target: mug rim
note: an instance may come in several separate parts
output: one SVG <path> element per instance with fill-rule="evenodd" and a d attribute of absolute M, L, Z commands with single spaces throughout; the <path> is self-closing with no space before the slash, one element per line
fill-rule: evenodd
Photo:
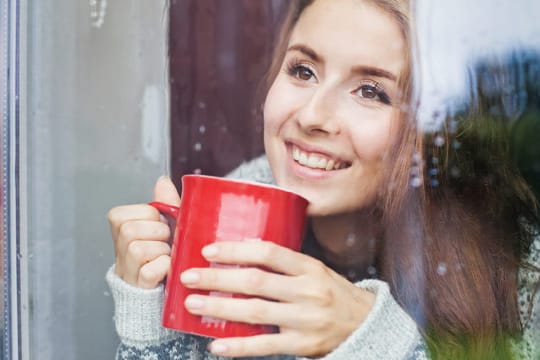
<path fill-rule="evenodd" d="M 231 182 L 255 186 L 264 187 L 284 192 L 294 195 L 303 199 L 309 204 L 309 200 L 303 196 L 295 192 L 285 188 L 276 185 L 259 182 L 248 180 L 237 179 L 210 175 L 196 174 L 186 174 L 181 177 L 182 179 L 187 178 L 207 178 L 211 180 Z"/>

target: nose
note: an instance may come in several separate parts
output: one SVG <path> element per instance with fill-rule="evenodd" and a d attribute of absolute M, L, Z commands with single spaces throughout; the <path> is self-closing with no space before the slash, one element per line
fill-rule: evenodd
<path fill-rule="evenodd" d="M 304 103 L 299 111 L 297 121 L 301 129 L 305 132 L 311 134 L 319 134 L 336 135 L 340 133 L 339 108 L 339 100 L 335 89 L 319 87 L 313 91 L 310 97 L 306 98 Z"/>

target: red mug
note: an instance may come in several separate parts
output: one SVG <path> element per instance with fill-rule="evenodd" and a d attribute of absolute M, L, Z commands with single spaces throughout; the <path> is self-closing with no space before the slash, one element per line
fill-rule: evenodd
<path fill-rule="evenodd" d="M 309 203 L 306 199 L 292 192 L 274 186 L 202 175 L 184 175 L 182 179 L 182 193 L 180 207 L 157 202 L 149 203 L 161 212 L 176 218 L 176 226 L 171 254 L 171 267 L 165 286 L 164 304 L 162 322 L 164 327 L 188 333 L 217 338 L 247 336 L 276 332 L 276 327 L 229 321 L 191 314 L 184 307 L 185 298 L 192 294 L 246 298 L 246 295 L 188 289 L 180 281 L 180 275 L 186 270 L 192 268 L 231 266 L 209 263 L 201 254 L 202 247 L 220 241 L 242 241 L 248 239 L 263 239 L 297 251 L 301 248 L 306 220 L 306 209 Z"/>

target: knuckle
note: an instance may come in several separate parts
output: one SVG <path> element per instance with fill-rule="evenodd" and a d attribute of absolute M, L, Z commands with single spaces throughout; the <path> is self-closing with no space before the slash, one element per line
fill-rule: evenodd
<path fill-rule="evenodd" d="M 146 251 L 143 245 L 138 241 L 134 241 L 129 243 L 127 250 L 127 254 L 132 258 L 135 260 L 141 260 L 144 258 Z"/>
<path fill-rule="evenodd" d="M 129 221 L 121 224 L 119 230 L 119 236 L 127 240 L 132 240 L 136 238 L 137 232 L 136 226 L 133 222 Z"/>
<path fill-rule="evenodd" d="M 139 281 L 145 284 L 150 285 L 156 284 L 158 283 L 160 279 L 159 280 L 160 275 L 159 272 L 152 268 L 150 267 L 144 266 L 140 269 L 139 274 Z"/>
<path fill-rule="evenodd" d="M 202 276 L 201 282 L 210 287 L 220 283 L 219 272 L 218 272 L 211 270 L 201 269 L 200 272 L 201 278 Z"/>
<path fill-rule="evenodd" d="M 247 312 L 249 322 L 253 324 L 265 324 L 268 319 L 268 313 L 266 305 L 264 301 L 260 299 L 248 299 L 249 306 L 249 310 Z"/>
<path fill-rule="evenodd" d="M 326 345 L 327 340 L 323 337 L 316 336 L 311 338 L 308 342 L 309 347 L 308 345 L 309 350 L 307 350 L 313 354 L 317 354 L 318 355 L 326 352 L 327 343 Z"/>
<path fill-rule="evenodd" d="M 120 213 L 120 207 L 114 207 L 110 209 L 107 214 L 107 218 L 110 224 L 113 225 L 114 225 L 118 224 L 121 220 Z"/>
<path fill-rule="evenodd" d="M 247 279 L 246 279 L 248 287 L 256 292 L 264 288 L 264 287 L 266 283 L 266 277 L 264 273 L 260 270 L 256 268 L 252 268 L 247 270 Z"/>
<path fill-rule="evenodd" d="M 151 224 L 153 225 L 151 229 L 151 234 L 150 236 L 155 239 L 165 239 L 169 237 L 170 235 L 170 231 L 169 227 L 165 224 L 158 222 L 154 223 L 156 224 Z"/>
<path fill-rule="evenodd" d="M 312 264 L 313 270 L 316 274 L 321 276 L 325 276 L 328 274 L 327 270 L 327 266 L 321 261 L 317 259 L 312 259 Z"/>
<path fill-rule="evenodd" d="M 320 290 L 318 299 L 321 306 L 326 307 L 333 305 L 335 298 L 333 291 L 330 289 L 326 288 Z"/>
<path fill-rule="evenodd" d="M 332 328 L 332 327 L 334 323 L 334 319 L 329 317 L 330 316 L 324 316 L 327 314 L 320 311 L 316 312 L 314 312 L 314 313 L 310 320 L 314 330 L 318 332 L 322 332 L 327 331 Z"/>
<path fill-rule="evenodd" d="M 276 254 L 275 255 L 276 249 L 276 248 L 275 244 L 269 241 L 262 241 L 261 246 L 260 256 L 263 263 L 267 263 L 271 261 L 275 258 Z"/>

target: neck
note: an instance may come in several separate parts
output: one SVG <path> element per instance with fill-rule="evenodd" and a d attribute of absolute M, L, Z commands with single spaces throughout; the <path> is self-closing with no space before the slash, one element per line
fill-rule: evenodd
<path fill-rule="evenodd" d="M 373 264 L 375 256 L 375 252 L 378 222 L 375 218 L 373 211 L 370 210 L 344 214 L 320 217 L 315 217 L 311 220 L 313 232 L 317 241 L 321 247 L 326 258 L 335 263 L 340 263 L 344 265 L 352 265 L 358 267 L 367 267 Z"/>

